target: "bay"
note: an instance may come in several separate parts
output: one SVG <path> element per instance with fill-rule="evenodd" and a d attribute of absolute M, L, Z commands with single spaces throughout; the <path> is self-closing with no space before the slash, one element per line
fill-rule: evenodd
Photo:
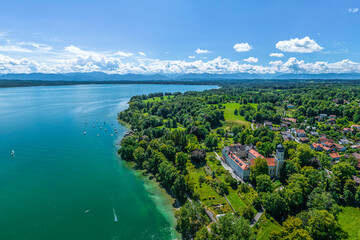
<path fill-rule="evenodd" d="M 202 91 L 216 86 L 123 84 L 125 85 L 82 85 L 47 87 L 0 88 L 0 239 L 176 239 L 174 213 L 171 207 L 171 200 L 157 184 L 147 181 L 125 165 L 117 155 L 117 144 L 127 129 L 116 121 L 117 113 L 125 109 L 131 96 L 159 92 L 169 92 Z M 114 223 L 114 210 L 118 218 L 118 222 Z M 16 155 L 11 156 L 12 149 Z"/>

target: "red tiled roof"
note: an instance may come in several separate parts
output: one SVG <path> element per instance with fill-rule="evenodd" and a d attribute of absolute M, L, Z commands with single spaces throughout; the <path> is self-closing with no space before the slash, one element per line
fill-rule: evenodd
<path fill-rule="evenodd" d="M 275 159 L 273 158 L 265 158 L 265 159 L 267 162 L 268 166 L 275 166 Z"/>
<path fill-rule="evenodd" d="M 261 157 L 262 158 L 266 158 L 255 150 L 253 149 L 252 148 L 249 152 L 253 155 L 255 156 L 255 158 Z"/>
<path fill-rule="evenodd" d="M 320 147 L 323 148 L 323 145 L 320 143 L 314 143 L 311 145 L 315 148 L 316 148 Z"/>
<path fill-rule="evenodd" d="M 234 154 L 232 153 L 230 153 L 229 156 L 238 166 L 244 170 L 248 170 L 249 166 L 248 164 Z"/>
<path fill-rule="evenodd" d="M 302 129 L 296 129 L 296 131 L 295 129 L 296 133 L 304 133 L 306 132 Z"/>
<path fill-rule="evenodd" d="M 330 153 L 329 156 L 334 159 L 336 158 L 340 158 L 340 155 L 339 154 L 335 152 L 336 153 Z"/>

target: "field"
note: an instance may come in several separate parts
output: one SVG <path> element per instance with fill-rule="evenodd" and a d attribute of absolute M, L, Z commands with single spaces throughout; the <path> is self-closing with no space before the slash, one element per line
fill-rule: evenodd
<path fill-rule="evenodd" d="M 249 128 L 251 123 L 245 120 L 244 116 L 236 115 L 234 114 L 234 110 L 239 108 L 242 105 L 238 103 L 227 103 L 223 105 L 225 106 L 225 108 L 224 110 L 225 124 L 230 127 L 231 127 L 235 125 L 244 125 Z M 252 107 L 256 109 L 258 104 L 250 104 Z"/>
<path fill-rule="evenodd" d="M 257 232 L 257 236 L 256 240 L 268 240 L 269 238 L 269 234 L 273 231 L 280 231 L 282 228 L 283 227 L 276 222 L 277 221 L 272 221 L 266 218 L 265 214 L 263 214 L 258 223 L 257 223 L 255 228 Z"/>
<path fill-rule="evenodd" d="M 144 103 L 151 102 L 157 102 L 155 101 L 159 102 L 169 99 L 169 97 L 171 98 L 174 96 L 164 96 L 162 100 L 161 97 L 148 98 L 148 99 L 143 100 Z"/>
<path fill-rule="evenodd" d="M 339 215 L 339 223 L 344 230 L 349 233 L 349 237 L 348 240 L 356 240 L 360 239 L 360 229 L 359 225 L 360 221 L 360 210 L 359 208 L 349 207 L 344 207 L 343 206 L 342 211 Z"/>

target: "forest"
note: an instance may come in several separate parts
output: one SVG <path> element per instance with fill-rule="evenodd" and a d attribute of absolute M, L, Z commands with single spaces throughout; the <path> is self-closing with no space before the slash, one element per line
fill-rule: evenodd
<path fill-rule="evenodd" d="M 219 88 L 201 92 L 171 93 L 157 93 L 131 97 L 128 108 L 118 114 L 118 119 L 132 130 L 122 139 L 119 153 L 122 159 L 135 163 L 135 168 L 154 177 L 176 200 L 177 229 L 185 239 L 359 239 L 360 210 L 359 163 L 359 148 L 360 132 L 357 127 L 360 123 L 360 88 L 356 82 L 330 81 L 326 83 L 314 81 L 290 81 L 282 84 L 277 81 L 248 81 L 244 83 L 223 83 Z M 237 143 L 254 146 L 260 154 L 266 157 L 274 156 L 276 145 L 281 144 L 285 147 L 285 162 L 279 178 L 270 178 L 268 165 L 265 159 L 258 157 L 251 166 L 250 180 L 243 182 L 233 177 L 226 169 L 221 159 L 221 150 L 226 146 Z M 334 158 L 328 150 L 319 151 L 313 148 L 323 137 L 334 143 L 333 149 L 339 157 Z M 297 129 L 302 130 L 306 135 L 306 141 L 296 136 Z M 284 138 L 283 134 L 294 135 L 294 137 Z M 336 145 L 342 145 L 342 150 L 336 150 Z M 271 126 L 264 124 L 270 122 Z"/>

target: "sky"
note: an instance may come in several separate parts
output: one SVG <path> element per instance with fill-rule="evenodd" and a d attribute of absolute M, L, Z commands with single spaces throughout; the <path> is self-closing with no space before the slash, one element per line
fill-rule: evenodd
<path fill-rule="evenodd" d="M 267 74 L 300 73 L 360 73 L 360 0 L 220 0 L 133 0 L 129 1 L 117 0 L 104 0 L 100 1 L 86 0 L 70 0 L 54 1 L 44 0 L 22 1 L 14 0 L 10 1 L 0 0 L 0 74 L 11 73 L 31 73 L 35 72 L 50 73 L 85 72 L 97 71 L 122 74 L 131 73 L 151 74 L 155 73 L 172 74 L 199 73 L 244 73 Z"/>

